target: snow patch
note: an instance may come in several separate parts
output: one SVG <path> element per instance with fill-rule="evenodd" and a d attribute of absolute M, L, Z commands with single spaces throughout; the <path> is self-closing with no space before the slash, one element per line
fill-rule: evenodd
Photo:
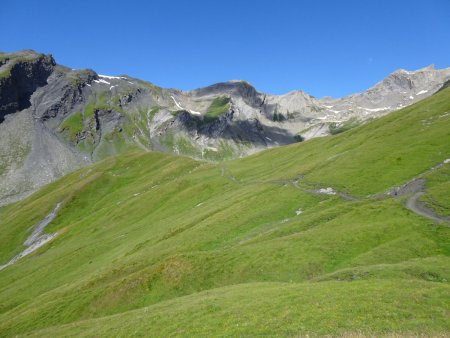
<path fill-rule="evenodd" d="M 326 188 L 322 188 L 317 191 L 319 193 L 329 195 L 336 195 L 336 192 L 332 189 L 334 188 L 328 187 Z"/>
<path fill-rule="evenodd" d="M 329 111 L 335 114 L 338 114 L 342 112 L 342 111 L 330 109 L 328 109 Z"/>
<path fill-rule="evenodd" d="M 102 79 L 98 80 L 94 80 L 94 82 L 98 83 L 102 83 L 110 85 L 110 82 L 106 81 Z"/>
<path fill-rule="evenodd" d="M 446 164 L 450 163 L 450 158 L 445 160 L 444 159 L 443 163 Z"/>
<path fill-rule="evenodd" d="M 172 95 L 171 97 L 173 100 L 176 106 L 180 109 L 185 109 L 182 107 L 181 106 Z"/>
<path fill-rule="evenodd" d="M 375 112 L 387 110 L 391 109 L 390 105 L 389 107 L 376 108 L 370 109 L 372 108 L 366 108 L 360 107 L 363 109 L 370 112 Z"/>
<path fill-rule="evenodd" d="M 193 115 L 201 116 L 201 113 L 197 111 L 189 110 L 188 111 Z"/>
<path fill-rule="evenodd" d="M 115 87 L 117 87 L 117 85 L 112 85 L 114 86 L 110 86 L 110 90 L 111 90 Z"/>
<path fill-rule="evenodd" d="M 414 72 L 409 71 L 402 69 L 400 69 L 399 72 L 407 74 L 413 74 Z"/>
<path fill-rule="evenodd" d="M 302 209 L 300 208 L 295 211 L 295 212 L 297 216 L 303 213 Z"/>
<path fill-rule="evenodd" d="M 188 111 L 190 114 L 195 115 L 201 116 L 201 113 L 196 111 L 194 111 L 187 109 L 183 108 L 176 100 L 173 95 L 172 97 L 171 95 L 171 97 L 175 103 L 176 105 L 179 109 Z"/>
<path fill-rule="evenodd" d="M 415 98 L 413 96 L 409 96 L 409 100 L 410 98 L 411 100 Z"/>
<path fill-rule="evenodd" d="M 115 76 L 101 75 L 99 73 L 99 77 L 109 79 L 126 79 L 126 77 L 119 77 Z"/>
<path fill-rule="evenodd" d="M 424 94 L 428 92 L 428 90 L 423 90 L 419 91 L 416 95 L 420 95 Z"/>

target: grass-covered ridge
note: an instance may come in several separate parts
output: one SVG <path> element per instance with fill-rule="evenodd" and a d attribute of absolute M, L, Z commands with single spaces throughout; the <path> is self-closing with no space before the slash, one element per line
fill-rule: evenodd
<path fill-rule="evenodd" d="M 0 263 L 6 262 L 21 250 L 21 244 L 31 232 L 31 226 L 46 216 L 58 202 L 62 203 L 59 214 L 45 231 L 58 234 L 54 240 L 0 273 L 0 335 L 61 336 L 119 336 L 141 335 L 164 336 L 249 336 L 358 335 L 381 336 L 393 334 L 418 336 L 449 335 L 448 296 L 450 289 L 450 228 L 444 223 L 439 225 L 406 209 L 404 205 L 408 195 L 398 198 L 383 197 L 378 193 L 407 181 L 449 158 L 450 122 L 445 115 L 450 109 L 450 92 L 449 88 L 417 104 L 377 120 L 330 137 L 308 141 L 263 152 L 248 158 L 213 164 L 163 154 L 135 152 L 107 159 L 73 173 L 47 186 L 24 201 L 0 209 Z M 427 196 L 440 203 L 437 212 L 445 213 L 449 209 L 445 193 L 449 163 L 425 175 Z M 358 199 L 314 193 L 314 189 L 328 187 L 362 197 Z"/>
<path fill-rule="evenodd" d="M 44 57 L 46 55 L 27 51 L 26 50 L 18 53 L 0 53 L 0 67 L 3 66 L 0 70 L 0 80 L 10 76 L 12 68 L 18 63 L 26 61 L 30 61 L 39 59 Z"/>

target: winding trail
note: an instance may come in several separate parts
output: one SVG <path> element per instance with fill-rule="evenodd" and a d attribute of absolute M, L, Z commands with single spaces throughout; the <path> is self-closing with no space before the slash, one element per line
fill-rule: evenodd
<path fill-rule="evenodd" d="M 0 271 L 9 266 L 13 264 L 20 259 L 25 256 L 34 251 L 48 242 L 56 236 L 56 234 L 42 234 L 45 227 L 55 218 L 60 207 L 61 203 L 57 203 L 54 209 L 41 221 L 35 225 L 32 234 L 27 238 L 23 244 L 26 248 L 7 263 L 3 265 L 0 265 Z"/>
<path fill-rule="evenodd" d="M 420 174 L 401 186 L 396 186 L 392 187 L 385 192 L 367 196 L 360 197 L 358 196 L 353 196 L 345 192 L 340 191 L 336 191 L 331 188 L 313 189 L 300 183 L 300 181 L 303 177 L 303 175 L 299 175 L 291 179 L 280 179 L 263 182 L 265 181 L 246 182 L 246 184 L 258 184 L 265 183 L 290 185 L 304 192 L 315 194 L 323 194 L 339 196 L 344 200 L 349 201 L 366 200 L 384 198 L 389 197 L 398 198 L 406 195 L 410 195 L 406 202 L 405 207 L 416 214 L 439 223 L 450 223 L 450 217 L 446 217 L 436 214 L 432 209 L 427 207 L 419 198 L 426 193 L 425 190 L 425 180 L 424 175 L 440 168 L 444 165 L 450 163 L 450 159 L 447 159 L 442 162 Z M 234 177 L 227 167 L 222 165 L 221 168 L 221 176 L 229 179 L 235 183 L 242 184 L 235 176 Z"/>
<path fill-rule="evenodd" d="M 413 212 L 417 214 L 430 219 L 439 223 L 445 222 L 449 222 L 450 221 L 450 217 L 445 217 L 438 215 L 435 213 L 430 209 L 424 205 L 424 203 L 419 200 L 420 196 L 426 193 L 422 191 L 418 191 L 420 192 L 417 192 L 408 199 L 406 203 L 406 207 Z"/>

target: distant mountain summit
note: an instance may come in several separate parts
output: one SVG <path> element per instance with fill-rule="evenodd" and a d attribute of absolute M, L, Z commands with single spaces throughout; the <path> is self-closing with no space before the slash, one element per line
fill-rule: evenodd
<path fill-rule="evenodd" d="M 338 99 L 327 98 L 317 99 L 302 91 L 295 91 L 282 95 L 271 95 L 259 92 L 247 81 L 233 80 L 186 92 L 174 89 L 165 89 L 144 81 L 126 76 L 99 75 L 94 70 L 74 70 L 57 64 L 51 55 L 45 55 L 28 50 L 15 53 L 0 53 L 0 174 L 0 205 L 20 199 L 41 186 L 79 167 L 106 157 L 134 149 L 153 150 L 181 154 L 213 161 L 243 156 L 271 147 L 287 144 L 339 132 L 418 101 L 436 92 L 450 79 L 450 68 L 438 70 L 431 66 L 413 72 L 398 70 L 365 92 Z"/>

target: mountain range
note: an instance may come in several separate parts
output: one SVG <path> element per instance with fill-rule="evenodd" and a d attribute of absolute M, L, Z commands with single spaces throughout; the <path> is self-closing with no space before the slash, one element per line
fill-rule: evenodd
<path fill-rule="evenodd" d="M 124 75 L 118 76 L 100 75 L 90 69 L 76 70 L 57 64 L 52 56 L 26 50 L 21 52 L 0 54 L 0 205 L 11 203 L 25 197 L 42 186 L 76 169 L 117 154 L 136 149 L 185 155 L 197 159 L 216 161 L 246 156 L 264 149 L 299 142 L 321 136 L 339 133 L 428 97 L 440 89 L 450 78 L 450 68 L 438 70 L 431 66 L 415 71 L 398 70 L 364 92 L 337 99 L 326 97 L 318 99 L 302 91 L 293 91 L 283 95 L 273 95 L 260 92 L 246 81 L 229 81 L 190 91 L 162 88 L 150 83 Z"/>

